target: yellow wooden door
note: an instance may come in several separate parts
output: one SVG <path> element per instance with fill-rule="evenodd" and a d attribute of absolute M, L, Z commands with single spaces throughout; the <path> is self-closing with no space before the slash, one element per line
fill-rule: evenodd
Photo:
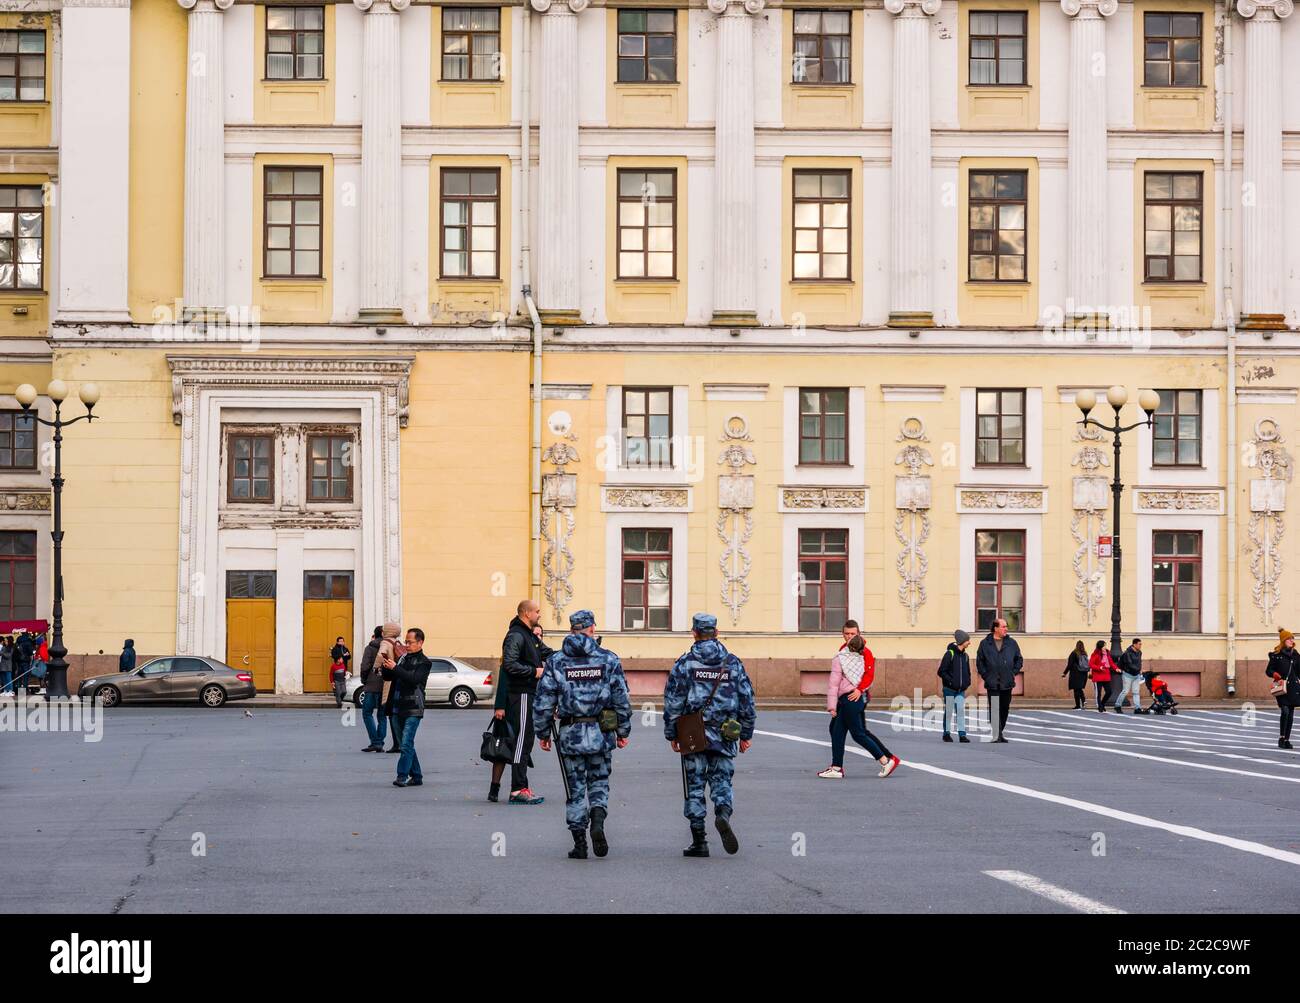
<path fill-rule="evenodd" d="M 275 687 L 275 598 L 258 598 L 254 599 L 226 599 L 227 636 L 226 663 L 238 670 L 248 669 L 252 671 L 256 688 L 260 691 L 273 691 Z"/>
<path fill-rule="evenodd" d="M 309 599 L 304 601 L 303 692 L 331 692 L 329 673 L 331 662 L 329 655 L 337 637 L 342 636 L 348 649 L 352 651 L 353 601 L 349 599 L 331 599 L 317 600 Z"/>

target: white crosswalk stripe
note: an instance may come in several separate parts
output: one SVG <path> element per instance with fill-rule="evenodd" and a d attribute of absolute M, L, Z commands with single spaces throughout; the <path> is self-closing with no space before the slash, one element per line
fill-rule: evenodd
<path fill-rule="evenodd" d="M 1052 884 L 1034 876 L 1023 872 L 1011 870 L 990 870 L 981 872 L 992 878 L 1006 882 L 1079 912 L 1091 914 L 1126 914 L 1125 910 L 1112 907 L 1095 900 Z"/>

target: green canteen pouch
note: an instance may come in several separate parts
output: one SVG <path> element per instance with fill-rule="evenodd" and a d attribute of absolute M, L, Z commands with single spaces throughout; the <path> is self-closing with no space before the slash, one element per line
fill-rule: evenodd
<path fill-rule="evenodd" d="M 615 732 L 618 728 L 618 716 L 616 711 L 611 708 L 606 708 L 601 710 L 598 716 L 599 727 L 602 732 Z"/>
<path fill-rule="evenodd" d="M 730 742 L 736 741 L 740 738 L 741 732 L 741 725 L 736 719 L 728 719 L 721 724 L 720 733 L 723 740 Z"/>

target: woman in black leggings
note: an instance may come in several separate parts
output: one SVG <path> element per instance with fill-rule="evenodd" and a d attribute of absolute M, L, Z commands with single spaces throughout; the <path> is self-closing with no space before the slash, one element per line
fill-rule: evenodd
<path fill-rule="evenodd" d="M 1096 688 L 1097 706 L 1098 711 L 1104 713 L 1113 695 L 1113 676 L 1118 670 L 1104 640 L 1098 640 L 1093 653 L 1089 661 L 1091 674 Z"/>
<path fill-rule="evenodd" d="M 1280 727 L 1279 748 L 1291 749 L 1290 735 L 1296 706 L 1300 701 L 1300 654 L 1296 652 L 1294 635 L 1286 629 L 1280 629 L 1278 644 L 1269 655 L 1266 672 L 1274 683 L 1285 682 L 1286 689 L 1275 696 L 1280 712 Z"/>

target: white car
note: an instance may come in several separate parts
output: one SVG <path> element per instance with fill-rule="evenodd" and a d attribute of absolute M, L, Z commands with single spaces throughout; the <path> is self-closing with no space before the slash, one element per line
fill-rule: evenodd
<path fill-rule="evenodd" d="M 431 667 L 425 690 L 426 703 L 449 703 L 457 709 L 470 709 L 478 700 L 491 700 L 494 694 L 493 675 L 490 671 L 479 669 L 455 658 L 431 657 Z M 358 674 L 348 680 L 349 698 L 358 708 L 362 705 L 362 685 Z"/>

